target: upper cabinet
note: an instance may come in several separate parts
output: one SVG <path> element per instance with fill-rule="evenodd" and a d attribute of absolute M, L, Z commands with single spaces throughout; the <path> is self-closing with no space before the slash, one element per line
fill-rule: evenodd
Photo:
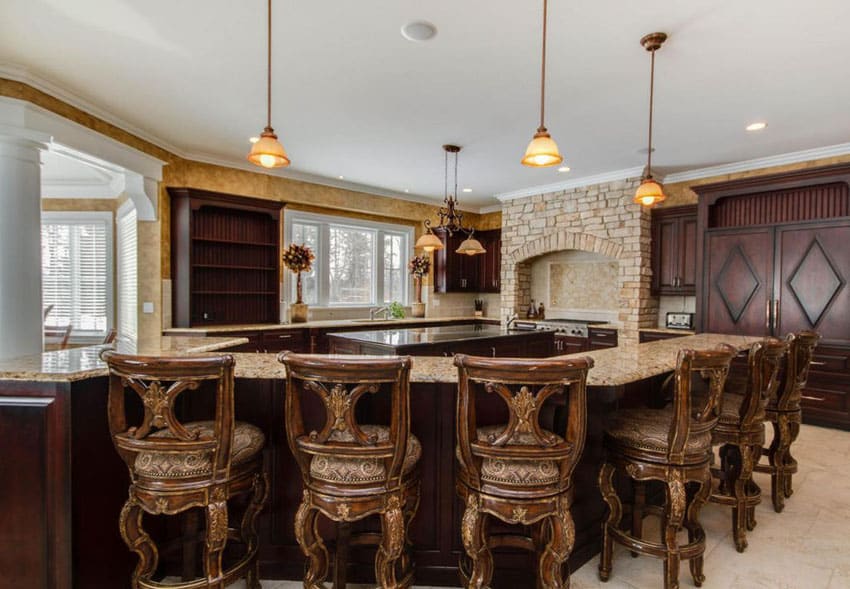
<path fill-rule="evenodd" d="M 279 323 L 280 247 L 280 214 L 283 204 L 279 202 L 229 195 L 194 189 L 169 187 L 168 191 L 171 197 L 171 238 L 172 322 L 174 327 L 226 324 Z"/>
<path fill-rule="evenodd" d="M 438 229 L 433 232 L 444 242 L 444 248 L 434 252 L 433 278 L 434 282 L 434 291 L 438 293 L 464 292 L 477 293 L 491 293 L 500 291 L 501 248 L 501 230 L 477 231 L 473 234 L 482 244 L 487 253 L 473 256 L 455 253 L 459 246 L 468 236 L 464 233 L 456 233 L 449 235 L 446 231 Z"/>
<path fill-rule="evenodd" d="M 696 295 L 697 261 L 697 206 L 692 206 L 661 208 L 652 211 L 652 293 L 664 295 Z"/>

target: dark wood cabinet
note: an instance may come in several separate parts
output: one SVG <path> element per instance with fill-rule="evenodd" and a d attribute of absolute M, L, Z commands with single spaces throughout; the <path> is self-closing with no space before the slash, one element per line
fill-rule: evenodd
<path fill-rule="evenodd" d="M 283 203 L 186 188 L 168 187 L 171 198 L 171 247 L 173 323 L 175 327 L 228 324 L 279 322 L 280 242 L 280 213 Z"/>
<path fill-rule="evenodd" d="M 588 350 L 595 350 L 616 347 L 618 346 L 618 333 L 616 329 L 595 327 L 588 327 Z"/>
<path fill-rule="evenodd" d="M 697 263 L 697 205 L 680 207 L 662 208 L 652 211 L 652 250 L 651 261 L 653 274 L 651 286 L 653 294 L 672 295 L 694 295 L 696 291 Z"/>
<path fill-rule="evenodd" d="M 589 350 L 589 343 L 588 338 L 565 335 L 560 334 L 556 334 L 554 342 L 554 353 L 557 355 L 564 355 L 583 352 Z"/>
<path fill-rule="evenodd" d="M 479 284 L 478 285 L 479 256 L 471 256 L 455 253 L 459 246 L 467 237 L 465 233 L 456 233 L 449 235 L 447 231 L 438 229 L 433 232 L 443 241 L 444 247 L 434 252 L 433 276 L 434 280 L 434 291 L 439 293 L 458 292 L 478 292 Z"/>
<path fill-rule="evenodd" d="M 690 331 L 682 333 L 656 332 L 654 331 L 639 331 L 639 343 L 645 343 L 655 341 L 670 339 L 692 335 L 694 334 Z"/>
<path fill-rule="evenodd" d="M 475 232 L 475 236 L 482 244 L 487 253 L 477 256 L 479 265 L 478 274 L 478 292 L 485 293 L 498 293 L 501 289 L 500 285 L 501 259 L 501 229 Z"/>
<path fill-rule="evenodd" d="M 552 355 L 554 348 L 554 334 L 550 331 L 530 331 L 526 333 L 517 333 L 507 336 L 484 337 L 473 339 L 461 339 L 439 343 L 423 343 L 404 345 L 394 345 L 366 342 L 346 337 L 344 333 L 328 333 L 330 353 L 350 354 L 434 356 L 450 357 L 461 353 L 470 355 L 492 357 L 547 357 Z"/>
<path fill-rule="evenodd" d="M 803 400 L 803 419 L 807 422 L 850 429 L 850 373 L 846 369 L 850 356 L 850 186 L 850 164 L 832 166 L 694 187 L 699 195 L 698 228 L 704 235 L 698 255 L 701 267 L 697 313 L 698 330 L 723 333 L 782 336 L 790 332 L 813 329 L 823 337 L 816 350 Z"/>

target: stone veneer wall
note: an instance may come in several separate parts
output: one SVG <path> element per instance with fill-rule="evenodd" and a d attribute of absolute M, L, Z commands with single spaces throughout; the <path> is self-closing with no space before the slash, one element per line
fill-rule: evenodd
<path fill-rule="evenodd" d="M 619 318 L 621 325 L 620 339 L 637 341 L 639 328 L 656 326 L 659 301 L 650 295 L 650 211 L 631 202 L 640 180 L 635 178 L 520 198 L 507 202 L 502 206 L 502 268 L 501 317 L 515 311 L 520 312 L 528 306 L 531 296 L 531 262 L 533 258 L 555 251 L 580 250 L 595 252 L 618 260 Z"/>

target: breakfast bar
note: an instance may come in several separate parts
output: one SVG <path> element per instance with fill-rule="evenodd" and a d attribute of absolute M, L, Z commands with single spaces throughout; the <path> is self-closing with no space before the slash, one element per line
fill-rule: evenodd
<path fill-rule="evenodd" d="M 4 547 L 0 569 L 21 587 L 126 587 L 136 557 L 125 548 L 118 531 L 118 515 L 127 495 L 127 471 L 111 444 L 106 417 L 106 367 L 98 358 L 100 346 L 49 353 L 0 362 L 0 447 L 5 448 L 5 458 L 0 464 L 0 495 L 10 499 L 0 504 L 0 518 L 4 523 Z M 418 585 L 457 585 L 457 558 L 462 550 L 459 527 L 461 507 L 454 490 L 455 407 L 457 372 L 450 357 L 414 357 L 411 375 L 411 431 L 422 441 L 422 501 L 410 531 Z M 607 418 L 622 402 L 636 403 L 651 387 L 652 381 L 671 372 L 681 348 L 708 349 L 725 342 L 743 351 L 758 337 L 704 334 L 589 352 L 595 364 L 588 377 L 588 435 L 584 453 L 574 475 L 575 499 L 572 509 L 576 524 L 576 543 L 570 559 L 571 568 L 579 566 L 599 551 L 600 522 L 605 508 L 595 482 L 601 459 L 601 437 Z M 301 497 L 301 479 L 284 437 L 283 368 L 274 354 L 235 353 L 236 418 L 260 427 L 266 438 L 265 460 L 272 484 L 269 502 L 260 519 L 260 555 L 262 578 L 301 579 L 304 559 L 294 538 L 293 519 Z M 202 353 L 239 346 L 245 338 L 167 338 L 135 347 L 132 352 L 162 355 Z M 529 582 L 527 554 L 508 551 L 497 556 L 497 578 L 521 587 Z M 349 555 L 351 582 L 371 582 L 373 551 L 354 547 Z M 367 408 L 379 416 L 386 410 L 386 403 L 377 397 Z M 329 525 L 322 535 L 331 539 L 335 533 Z"/>

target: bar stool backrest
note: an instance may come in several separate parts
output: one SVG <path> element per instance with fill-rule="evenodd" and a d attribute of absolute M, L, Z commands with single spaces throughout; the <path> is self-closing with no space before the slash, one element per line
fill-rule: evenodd
<path fill-rule="evenodd" d="M 105 349 L 100 355 L 109 367 L 108 417 L 110 430 L 116 449 L 128 467 L 132 481 L 136 480 L 134 465 L 139 452 L 176 453 L 210 453 L 212 469 L 207 480 L 214 482 L 226 479 L 230 472 L 234 425 L 234 358 L 229 355 L 205 357 L 153 357 L 128 355 Z M 184 427 L 174 410 L 179 396 L 188 391 L 197 391 L 208 382 L 215 386 L 215 405 L 212 436 Z M 128 423 L 130 415 L 141 413 L 144 409 L 140 423 L 133 425 Z M 126 406 L 128 402 L 137 406 L 135 411 Z"/>
<path fill-rule="evenodd" d="M 749 430 L 756 426 L 760 427 L 764 420 L 767 401 L 776 395 L 779 382 L 779 372 L 789 345 L 784 341 L 774 338 L 768 338 L 752 344 L 748 356 L 748 376 L 742 402 L 739 411 L 740 429 L 744 431 Z"/>
<path fill-rule="evenodd" d="M 277 357 L 286 369 L 286 399 L 285 403 L 286 429 L 289 446 L 299 465 L 305 486 L 312 486 L 311 461 L 314 456 L 360 458 L 373 458 L 384 461 L 387 490 L 399 487 L 410 428 L 409 389 L 410 357 L 341 356 L 314 355 L 283 352 Z M 382 389 L 390 391 L 389 437 L 385 440 L 364 430 L 358 421 L 356 411 L 358 402 L 364 395 L 377 393 Z M 306 431 L 302 403 L 308 392 L 321 400 L 325 414 L 325 422 L 320 430 Z"/>
<path fill-rule="evenodd" d="M 785 362 L 780 375 L 780 381 L 776 393 L 776 409 L 780 411 L 796 411 L 800 409 L 801 393 L 806 384 L 814 350 L 821 336 L 814 331 L 804 331 L 790 334 L 785 338 L 788 345 L 788 351 Z"/>
<path fill-rule="evenodd" d="M 556 490 L 560 491 L 569 488 L 570 478 L 583 450 L 587 429 L 586 382 L 588 370 L 594 365 L 591 358 L 569 359 L 558 358 L 534 359 L 473 357 L 460 354 L 454 357 L 459 376 L 457 408 L 457 429 L 460 460 L 472 485 L 481 488 L 481 468 L 484 459 L 553 460 L 559 464 L 560 475 Z M 487 439 L 479 439 L 475 400 L 477 393 L 496 394 L 507 407 L 509 417 L 505 429 L 492 435 Z M 569 412 L 564 432 L 550 432 L 541 428 L 539 421 L 540 411 L 548 398 L 566 394 Z"/>
<path fill-rule="evenodd" d="M 673 416 L 668 437 L 668 461 L 680 463 L 684 460 L 684 452 L 690 435 L 710 431 L 718 423 L 721 406 L 721 397 L 731 361 L 738 351 L 732 347 L 724 344 L 713 350 L 698 350 L 683 349 L 679 351 L 676 369 L 674 373 L 673 402 Z M 692 395 L 695 376 L 708 380 L 708 392 L 704 397 Z M 694 399 L 702 400 L 693 404 Z"/>

